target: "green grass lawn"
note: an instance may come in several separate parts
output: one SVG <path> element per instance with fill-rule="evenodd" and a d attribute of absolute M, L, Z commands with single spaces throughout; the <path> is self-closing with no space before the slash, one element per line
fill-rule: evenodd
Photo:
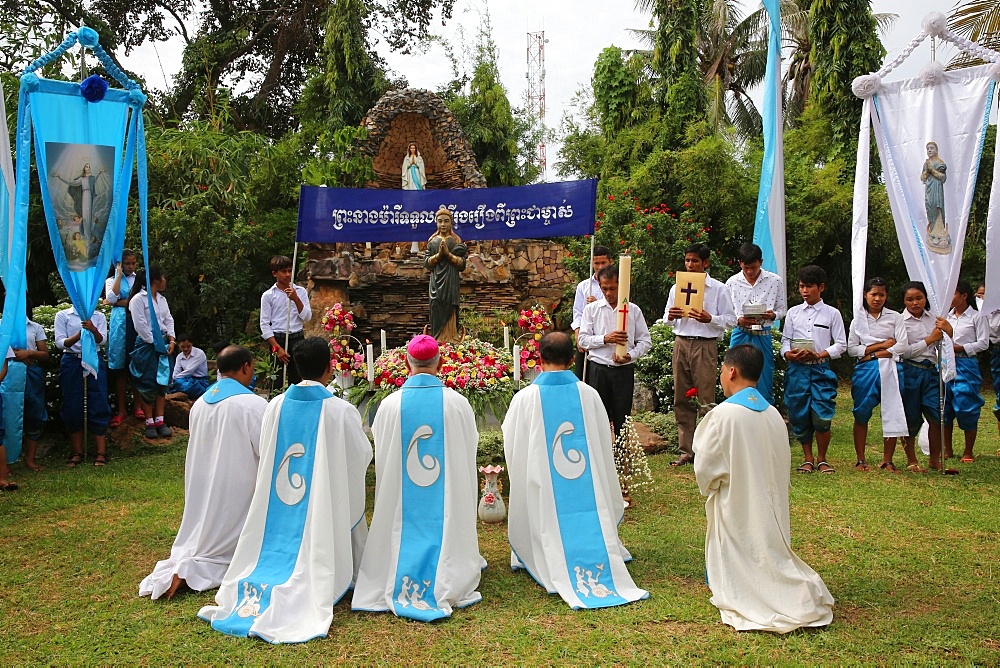
<path fill-rule="evenodd" d="M 983 414 L 975 464 L 957 464 L 960 476 L 854 471 L 848 391 L 842 389 L 830 458 L 838 474 L 793 475 L 791 495 L 793 545 L 799 555 L 821 574 L 837 601 L 831 627 L 788 634 L 738 633 L 721 624 L 703 579 L 704 512 L 691 469 L 671 470 L 669 453 L 649 459 L 657 488 L 641 495 L 621 526 L 621 536 L 635 558 L 629 568 L 637 584 L 651 592 L 651 599 L 620 608 L 573 612 L 556 596 L 549 596 L 525 574 L 509 571 L 506 526 L 480 527 L 480 549 L 490 564 L 481 581 L 482 602 L 432 626 L 400 620 L 389 614 L 351 614 L 348 600 L 338 604 L 328 639 L 281 647 L 220 635 L 196 618 L 197 609 L 212 601 L 213 593 L 182 595 L 170 602 L 137 598 L 137 584 L 169 551 L 183 508 L 184 438 L 162 446 L 143 445 L 123 454 L 113 448 L 109 467 L 66 470 L 58 459 L 43 461 L 49 468 L 39 475 L 15 469 L 21 491 L 0 495 L 0 665 L 54 664 L 301 663 L 451 663 L 493 665 L 533 663 L 614 664 L 973 664 L 1000 664 L 1000 460 L 996 421 L 987 409 Z M 878 464 L 881 449 L 877 422 L 872 423 L 869 461 Z M 800 448 L 793 444 L 792 466 L 800 462 Z"/>

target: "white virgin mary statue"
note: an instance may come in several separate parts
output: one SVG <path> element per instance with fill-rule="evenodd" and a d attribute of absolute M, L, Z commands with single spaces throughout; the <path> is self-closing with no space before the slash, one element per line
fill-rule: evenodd
<path fill-rule="evenodd" d="M 401 170 L 402 184 L 402 189 L 407 190 L 422 190 L 426 189 L 426 179 L 424 162 L 416 144 L 411 142 L 408 147 L 407 154 L 404 159 Z"/>

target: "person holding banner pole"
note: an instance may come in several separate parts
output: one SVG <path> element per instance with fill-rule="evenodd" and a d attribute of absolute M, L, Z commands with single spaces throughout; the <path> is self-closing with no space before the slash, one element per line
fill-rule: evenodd
<path fill-rule="evenodd" d="M 584 309 L 587 305 L 601 299 L 602 292 L 597 277 L 600 271 L 611 264 L 610 250 L 605 246 L 594 246 L 594 238 L 592 234 L 591 239 L 590 267 L 593 273 L 587 278 L 580 282 L 576 289 L 573 310 L 573 320 L 570 327 L 574 330 L 577 343 L 577 351 L 575 361 L 575 373 L 579 379 L 585 380 L 586 365 L 587 361 L 586 350 L 579 344 L 580 330 Z"/>
<path fill-rule="evenodd" d="M 945 318 L 935 317 L 926 310 L 928 301 L 925 285 L 918 281 L 911 281 L 903 285 L 902 292 L 904 306 L 903 321 L 906 331 L 906 340 L 895 346 L 902 363 L 902 393 L 904 408 L 909 434 L 904 441 L 904 448 L 908 461 L 907 468 L 910 472 L 921 473 L 927 471 L 918 464 L 915 452 L 915 439 L 925 419 L 928 424 L 928 433 L 930 453 L 930 467 L 943 472 L 941 456 L 941 424 L 943 420 L 941 398 L 941 378 L 939 370 L 935 368 L 940 352 L 938 344 L 943 338 L 945 333 L 952 334 L 952 326 Z M 945 472 L 956 472 L 952 469 Z"/>
<path fill-rule="evenodd" d="M 272 258 L 270 262 L 270 270 L 276 281 L 274 285 L 262 294 L 260 316 L 259 322 L 263 339 L 270 345 L 272 356 L 284 365 L 283 386 L 300 382 L 301 378 L 292 355 L 294 348 L 304 337 L 304 323 L 311 320 L 312 314 L 307 292 L 305 288 L 293 284 L 293 259 L 287 256 L 279 255 Z M 283 336 L 285 346 L 279 345 L 278 336 Z"/>
<path fill-rule="evenodd" d="M 137 254 L 129 249 L 123 249 L 121 261 L 115 264 L 114 276 L 107 279 L 105 285 L 105 299 L 112 307 L 107 348 L 109 375 L 113 378 L 116 400 L 116 413 L 108 426 L 113 429 L 124 423 L 127 418 L 126 392 L 129 373 L 128 369 L 130 349 L 127 344 L 126 336 L 128 313 L 128 298 L 134 284 L 137 261 Z"/>
<path fill-rule="evenodd" d="M 98 467 L 107 464 L 106 443 L 106 431 L 112 413 L 108 401 L 106 363 L 100 358 L 95 379 L 86 377 L 95 374 L 83 368 L 81 339 L 84 328 L 92 334 L 98 347 L 107 339 L 107 320 L 103 313 L 95 310 L 89 320 L 81 320 L 74 306 L 57 312 L 54 323 L 54 337 L 57 348 L 64 351 L 60 365 L 60 378 L 63 400 L 60 416 L 69 434 L 72 453 L 66 465 L 72 468 L 82 463 L 85 455 L 84 447 L 87 427 L 93 433 L 97 452 L 93 464 Z"/>

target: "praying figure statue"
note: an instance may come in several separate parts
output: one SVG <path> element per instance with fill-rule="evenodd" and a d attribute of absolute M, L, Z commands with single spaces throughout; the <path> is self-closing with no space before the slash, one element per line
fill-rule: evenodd
<path fill-rule="evenodd" d="M 417 147 L 416 143 L 412 142 L 408 145 L 407 154 L 404 158 L 401 170 L 402 185 L 402 189 L 407 190 L 422 190 L 426 189 L 426 179 L 424 161 Z"/>
<path fill-rule="evenodd" d="M 928 142 L 926 146 L 927 158 L 923 164 L 923 168 L 920 177 L 925 189 L 925 208 L 928 221 L 926 242 L 929 250 L 939 254 L 950 254 L 952 250 L 952 243 L 946 222 L 945 213 L 944 184 L 946 180 L 947 164 L 938 156 L 938 145 L 934 142 Z"/>
<path fill-rule="evenodd" d="M 430 311 L 430 333 L 440 342 L 451 342 L 458 339 L 458 319 L 460 299 L 460 274 L 465 269 L 468 250 L 459 237 L 452 229 L 452 213 L 442 205 L 435 214 L 437 232 L 428 240 L 425 266 L 430 270 L 429 287 Z"/>

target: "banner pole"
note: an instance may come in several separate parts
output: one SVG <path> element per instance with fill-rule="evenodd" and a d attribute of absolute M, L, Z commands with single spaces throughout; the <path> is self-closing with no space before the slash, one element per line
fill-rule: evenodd
<path fill-rule="evenodd" d="M 292 300 L 289 300 L 287 310 L 286 325 L 284 345 L 284 350 L 288 355 L 288 349 L 290 330 L 290 324 L 292 304 Z M 294 291 L 295 287 L 296 271 L 298 244 L 296 239 L 293 247 L 292 270 L 292 277 L 291 286 Z M 283 376 L 283 389 L 288 388 L 288 364 L 285 362 Z"/>
<path fill-rule="evenodd" d="M 588 274 L 592 279 L 593 275 L 593 258 L 594 258 L 596 230 L 594 234 L 591 235 L 590 258 L 588 268 Z M 582 381 L 586 383 L 587 365 L 589 357 L 589 352 L 584 352 L 584 358 L 582 374 Z M 592 289 L 593 285 L 592 281 L 588 280 L 588 296 L 593 296 Z M 579 343 L 577 340 L 577 344 L 579 347 Z"/>
<path fill-rule="evenodd" d="M 83 438 L 82 442 L 83 446 L 83 461 L 87 462 L 87 450 L 88 428 L 88 393 L 87 395 L 88 383 L 87 381 L 89 373 L 84 372 L 83 377 Z"/>

